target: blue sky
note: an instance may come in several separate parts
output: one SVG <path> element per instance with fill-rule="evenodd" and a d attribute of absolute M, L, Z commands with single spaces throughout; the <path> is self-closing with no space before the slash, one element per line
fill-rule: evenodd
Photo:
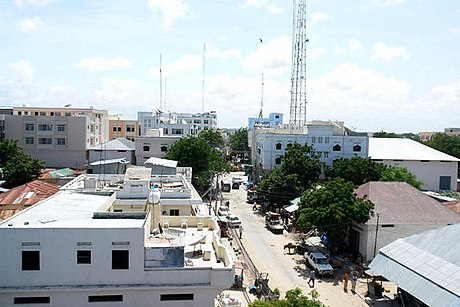
<path fill-rule="evenodd" d="M 137 111 L 151 111 L 160 107 L 160 54 L 162 55 L 163 97 L 167 110 L 179 112 L 201 112 L 203 97 L 203 52 L 205 43 L 204 111 L 216 110 L 220 127 L 241 127 L 247 125 L 247 119 L 258 115 L 262 97 L 261 74 L 264 73 L 264 116 L 271 112 L 283 112 L 287 123 L 289 117 L 291 61 L 292 0 L 78 0 L 0 0 L 0 106 L 63 106 L 69 103 L 76 107 L 93 106 L 132 119 L 137 118 Z M 358 131 L 417 132 L 422 131 L 440 131 L 447 127 L 460 127 L 460 2 L 449 0 L 309 0 L 308 9 L 307 120 L 338 120 Z"/>

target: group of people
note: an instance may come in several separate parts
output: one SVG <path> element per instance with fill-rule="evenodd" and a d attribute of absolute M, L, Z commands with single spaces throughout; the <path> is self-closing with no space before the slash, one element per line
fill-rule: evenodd
<path fill-rule="evenodd" d="M 353 271 L 351 274 L 351 290 L 354 294 L 356 291 L 356 285 L 358 278 L 357 274 Z M 316 274 L 315 270 L 311 270 L 309 274 L 308 286 L 309 285 L 311 289 L 315 286 L 315 282 Z M 345 272 L 343 280 L 343 286 L 344 292 L 348 292 L 348 288 L 349 276 L 347 272 Z"/>

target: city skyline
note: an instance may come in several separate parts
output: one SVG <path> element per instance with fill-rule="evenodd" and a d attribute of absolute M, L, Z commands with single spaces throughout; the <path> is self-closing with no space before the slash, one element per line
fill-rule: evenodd
<path fill-rule="evenodd" d="M 162 58 L 162 98 L 168 112 L 201 112 L 203 97 L 203 53 L 205 57 L 204 92 L 204 111 L 217 111 L 219 127 L 247 127 L 248 117 L 258 117 L 262 98 L 262 72 L 264 76 L 263 97 L 264 118 L 272 112 L 284 112 L 286 124 L 289 117 L 291 65 L 292 1 L 278 0 L 216 0 L 184 1 L 180 0 L 118 1 L 80 1 L 73 3 L 56 0 L 16 0 L 0 2 L 0 38 L 6 43 L 0 51 L 0 105 L 60 107 L 70 104 L 74 107 L 93 107 L 107 110 L 112 114 L 123 114 L 124 119 L 136 119 L 138 111 L 152 111 L 160 107 L 160 53 Z M 358 131 L 416 132 L 423 131 L 443 131 L 445 127 L 458 127 L 460 87 L 459 66 L 460 4 L 445 0 L 433 4 L 429 1 L 391 0 L 355 1 L 346 5 L 337 0 L 323 1 L 307 1 L 307 32 L 309 38 L 307 72 L 307 120 L 343 120 L 347 126 Z"/>

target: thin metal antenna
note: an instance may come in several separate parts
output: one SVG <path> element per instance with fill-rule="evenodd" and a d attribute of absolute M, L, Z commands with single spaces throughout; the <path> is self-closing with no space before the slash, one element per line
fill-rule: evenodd
<path fill-rule="evenodd" d="M 162 88 L 162 55 L 160 52 L 160 67 L 159 71 L 160 75 L 160 110 L 162 110 L 162 95 L 163 97 Z"/>
<path fill-rule="evenodd" d="M 203 56 L 202 71 L 203 75 L 202 76 L 202 111 L 204 114 L 204 110 L 205 90 L 205 61 L 206 47 L 206 43 L 204 43 L 203 48 Z"/>
<path fill-rule="evenodd" d="M 167 94 L 167 77 L 165 77 L 165 82 L 164 97 L 164 108 L 165 112 L 167 107 L 166 106 L 167 98 L 166 100 Z"/>
<path fill-rule="evenodd" d="M 264 76 L 262 72 L 261 77 L 261 106 L 259 116 L 259 118 L 263 118 L 263 108 L 264 92 Z"/>

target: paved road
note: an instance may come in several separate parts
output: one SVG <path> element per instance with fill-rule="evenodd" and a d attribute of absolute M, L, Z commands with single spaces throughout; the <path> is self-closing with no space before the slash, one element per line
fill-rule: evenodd
<path fill-rule="evenodd" d="M 308 274 L 308 270 L 303 260 L 303 257 L 299 255 L 290 255 L 287 250 L 283 250 L 283 246 L 289 242 L 294 242 L 294 234 L 286 232 L 276 235 L 267 230 L 264 225 L 264 216 L 256 212 L 252 211 L 252 205 L 246 203 L 246 191 L 242 185 L 239 190 L 233 190 L 229 193 L 223 193 L 224 198 L 229 199 L 231 212 L 236 215 L 242 220 L 243 230 L 242 242 L 251 259 L 259 271 L 269 274 L 269 284 L 272 289 L 279 288 L 283 294 L 288 290 L 298 287 L 302 289 L 305 294 L 310 292 L 311 288 L 307 286 Z M 321 296 L 318 298 L 328 306 L 368 306 L 358 295 L 354 295 L 349 292 L 345 293 L 342 289 L 343 285 L 338 276 L 331 278 L 318 278 L 315 287 Z M 231 176 L 241 176 L 242 173 L 231 173 L 228 180 L 231 181 Z"/>

